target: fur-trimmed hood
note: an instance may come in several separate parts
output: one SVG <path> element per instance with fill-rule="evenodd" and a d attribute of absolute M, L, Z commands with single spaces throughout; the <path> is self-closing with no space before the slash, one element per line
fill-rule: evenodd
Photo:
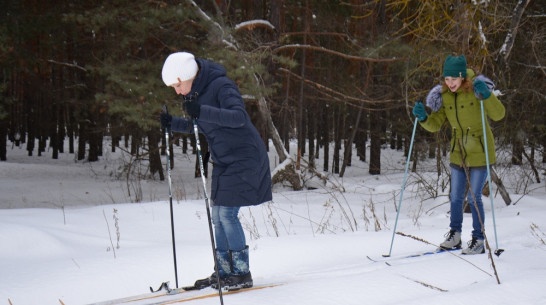
<path fill-rule="evenodd" d="M 427 95 L 426 100 L 426 106 L 432 109 L 433 113 L 437 111 L 442 107 L 443 101 L 442 102 L 443 85 L 436 85 L 431 89 Z M 467 69 L 468 80 L 469 78 L 473 82 L 480 80 L 484 82 L 492 93 L 496 96 L 500 95 L 500 91 L 495 90 L 495 85 L 493 81 L 484 75 L 478 75 L 477 77 L 472 69 Z M 478 99 L 478 94 L 474 91 L 476 96 Z M 474 90 L 474 85 L 472 89 Z"/>

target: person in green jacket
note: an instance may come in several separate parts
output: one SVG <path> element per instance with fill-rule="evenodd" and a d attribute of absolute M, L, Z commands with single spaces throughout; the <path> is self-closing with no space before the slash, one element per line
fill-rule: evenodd
<path fill-rule="evenodd" d="M 444 249 L 460 249 L 463 217 L 463 205 L 468 178 L 470 185 L 468 200 L 471 208 L 473 225 L 472 238 L 468 243 L 468 247 L 462 250 L 462 254 L 477 254 L 485 252 L 483 226 L 485 218 L 481 193 L 487 177 L 486 158 L 481 111 L 481 101 L 483 100 L 484 115 L 494 121 L 501 120 L 505 114 L 505 107 L 492 92 L 494 86 L 491 80 L 481 75 L 476 76 L 473 70 L 467 68 L 467 63 L 464 55 L 455 57 L 450 55 L 446 58 L 443 68 L 444 83 L 436 86 L 429 93 L 426 98 L 427 106 L 433 111 L 428 114 L 422 102 L 417 102 L 412 111 L 419 121 L 421 126 L 431 132 L 439 131 L 447 119 L 451 128 L 450 164 L 451 174 L 451 185 L 450 198 L 451 202 L 450 229 L 440 247 Z M 496 160 L 494 138 L 490 127 L 486 119 L 485 126 L 489 161 L 491 166 Z"/>

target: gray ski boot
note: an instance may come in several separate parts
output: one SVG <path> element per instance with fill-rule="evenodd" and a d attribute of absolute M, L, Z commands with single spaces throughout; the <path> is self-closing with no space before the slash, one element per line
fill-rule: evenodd
<path fill-rule="evenodd" d="M 445 234 L 446 240 L 440 244 L 440 249 L 447 250 L 460 249 L 461 247 L 461 232 L 459 232 L 454 230 L 450 230 L 449 232 Z"/>
<path fill-rule="evenodd" d="M 468 255 L 481 254 L 485 253 L 484 239 L 477 239 L 476 237 L 472 237 L 472 240 L 468 242 L 468 247 L 462 250 L 461 254 Z"/>

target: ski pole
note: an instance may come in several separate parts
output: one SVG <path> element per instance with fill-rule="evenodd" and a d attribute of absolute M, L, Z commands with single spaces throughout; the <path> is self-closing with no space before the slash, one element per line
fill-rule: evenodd
<path fill-rule="evenodd" d="M 418 121 L 417 117 L 415 120 L 411 138 L 405 170 L 404 176 L 401 188 L 401 192 L 398 205 L 395 223 L 392 236 L 390 248 L 389 253 L 388 255 L 383 255 L 383 257 L 390 257 L 392 250 L 394 239 L 396 233 L 396 229 L 400 211 L 404 192 L 406 181 L 407 179 L 408 169 L 412 153 L 413 144 L 414 142 L 414 138 Z"/>
<path fill-rule="evenodd" d="M 492 217 L 495 237 L 496 246 L 495 255 L 500 256 L 501 253 L 504 252 L 504 249 L 499 249 L 497 236 L 496 225 L 495 214 L 494 209 L 493 196 L 491 180 L 490 167 L 488 152 L 488 146 L 486 130 L 485 118 L 483 102 L 483 99 L 480 99 L 481 113 L 483 133 L 485 145 L 485 149 L 486 163 L 488 181 L 489 189 L 489 196 L 491 204 Z"/>
<path fill-rule="evenodd" d="M 196 142 L 198 159 L 199 161 L 200 172 L 203 184 L 203 190 L 205 199 L 209 230 L 210 238 L 211 242 L 214 261 L 214 266 L 216 275 L 219 294 L 220 301 L 221 305 L 223 305 L 223 297 L 222 288 L 220 282 L 220 277 L 219 270 L 217 262 L 217 255 L 215 249 L 215 243 L 212 225 L 210 207 L 210 201 L 207 193 L 205 173 L 204 172 L 204 168 L 203 159 L 201 151 L 198 128 L 197 119 L 193 119 L 193 125 Z"/>
<path fill-rule="evenodd" d="M 175 240 L 174 219 L 173 214 L 172 191 L 171 173 L 170 152 L 170 147 L 169 142 L 170 144 L 169 128 L 165 127 L 166 149 L 167 169 L 168 177 L 169 194 L 170 208 L 171 227 L 172 243 L 174 263 L 174 268 L 175 276 L 176 288 L 178 288 L 178 282 L 176 252 Z M 166 105 L 164 105 L 162 111 L 168 115 L 168 110 Z"/>

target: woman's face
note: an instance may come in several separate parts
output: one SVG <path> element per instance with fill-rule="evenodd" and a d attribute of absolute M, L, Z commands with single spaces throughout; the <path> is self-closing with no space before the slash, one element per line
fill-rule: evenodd
<path fill-rule="evenodd" d="M 460 88 L 462 84 L 463 78 L 459 77 L 445 77 L 445 82 L 447 86 L 450 90 L 451 92 L 455 92 L 456 91 Z"/>
<path fill-rule="evenodd" d="M 178 78 L 179 82 L 172 85 L 170 86 L 174 88 L 174 89 L 178 95 L 187 95 L 191 90 L 192 84 L 194 79 L 190 79 L 185 81 L 181 81 L 180 78 Z"/>

